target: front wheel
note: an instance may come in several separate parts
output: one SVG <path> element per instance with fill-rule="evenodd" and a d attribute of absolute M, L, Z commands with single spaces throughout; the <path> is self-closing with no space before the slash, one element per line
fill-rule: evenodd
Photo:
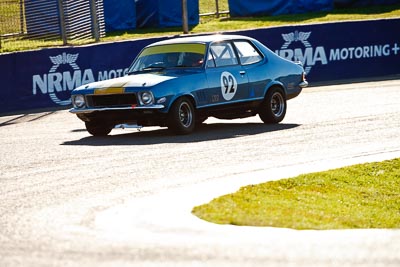
<path fill-rule="evenodd" d="M 96 136 L 107 136 L 111 131 L 112 129 L 113 128 L 108 125 L 104 123 L 89 121 L 90 122 L 85 122 L 85 125 L 87 130 L 91 135 Z"/>
<path fill-rule="evenodd" d="M 191 133 L 194 129 L 196 120 L 195 115 L 195 110 L 193 105 L 191 101 L 186 97 L 182 97 L 175 101 L 172 106 L 168 114 L 168 128 L 176 134 L 182 135 Z"/>
<path fill-rule="evenodd" d="M 282 90 L 283 89 L 276 87 L 272 87 L 268 92 L 265 98 L 261 104 L 259 110 L 259 115 L 261 119 L 264 123 L 277 123 L 281 122 L 284 118 L 286 113 L 286 108 L 287 108 L 285 95 Z"/>

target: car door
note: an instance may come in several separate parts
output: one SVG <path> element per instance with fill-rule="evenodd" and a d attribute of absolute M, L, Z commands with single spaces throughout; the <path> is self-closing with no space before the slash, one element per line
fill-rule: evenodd
<path fill-rule="evenodd" d="M 263 55 L 250 41 L 246 40 L 235 40 L 234 43 L 239 59 L 243 69 L 246 73 L 248 78 L 248 93 L 249 91 L 248 99 L 256 99 L 263 98 L 265 88 L 269 80 L 268 78 L 268 74 L 265 67 L 263 67 L 265 59 Z"/>
<path fill-rule="evenodd" d="M 230 41 L 212 43 L 209 48 L 206 66 L 206 76 L 209 87 L 206 92 L 208 105 L 227 104 L 242 101 L 248 97 L 248 78 L 246 72 L 240 64 L 233 46 Z"/>

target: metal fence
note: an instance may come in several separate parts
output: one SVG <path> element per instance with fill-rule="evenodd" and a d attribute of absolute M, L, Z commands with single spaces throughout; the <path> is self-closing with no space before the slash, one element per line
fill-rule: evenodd
<path fill-rule="evenodd" d="M 83 43 L 89 41 L 98 41 L 101 37 L 105 36 L 105 30 L 103 0 L 0 0 L 0 52 L 30 49 L 32 47 L 59 45 L 65 45 L 71 42 L 76 43 Z"/>
<path fill-rule="evenodd" d="M 103 0 L 0 0 L 0 53 L 22 50 L 28 50 L 34 48 L 57 46 L 72 44 L 77 45 L 96 41 L 105 36 L 105 25 Z M 206 21 L 205 17 L 225 15 L 229 13 L 228 9 L 228 0 L 200 0 L 200 16 Z"/>

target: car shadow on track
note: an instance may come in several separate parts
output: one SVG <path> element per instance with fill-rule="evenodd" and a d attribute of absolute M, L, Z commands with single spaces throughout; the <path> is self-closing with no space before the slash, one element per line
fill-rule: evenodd
<path fill-rule="evenodd" d="M 14 116 L 7 120 L 6 121 L 0 122 L 0 127 L 8 126 L 10 125 L 22 123 L 27 123 L 42 119 L 55 113 L 56 112 L 52 111 L 50 112 L 46 112 L 34 114 L 26 114 Z"/>
<path fill-rule="evenodd" d="M 215 123 L 211 124 L 203 124 L 197 128 L 191 135 L 173 135 L 168 129 L 164 128 L 157 130 L 132 132 L 101 137 L 88 136 L 78 140 L 64 142 L 62 145 L 79 145 L 96 146 L 119 145 L 147 145 L 165 143 L 185 143 L 202 142 L 216 140 L 227 139 L 260 134 L 270 132 L 286 130 L 301 126 L 298 124 L 273 124 L 269 125 L 261 123 Z"/>

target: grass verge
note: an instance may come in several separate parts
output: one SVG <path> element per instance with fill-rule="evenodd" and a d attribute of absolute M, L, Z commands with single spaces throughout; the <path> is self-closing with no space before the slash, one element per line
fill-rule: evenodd
<path fill-rule="evenodd" d="M 302 175 L 292 178 L 243 187 L 237 192 L 214 199 L 210 203 L 195 207 L 192 212 L 200 218 L 218 224 L 228 224 L 244 226 L 263 226 L 302 229 L 317 229 L 321 230 L 330 229 L 383 228 L 400 228 L 400 158 L 388 161 L 356 165 L 338 169 Z"/>

